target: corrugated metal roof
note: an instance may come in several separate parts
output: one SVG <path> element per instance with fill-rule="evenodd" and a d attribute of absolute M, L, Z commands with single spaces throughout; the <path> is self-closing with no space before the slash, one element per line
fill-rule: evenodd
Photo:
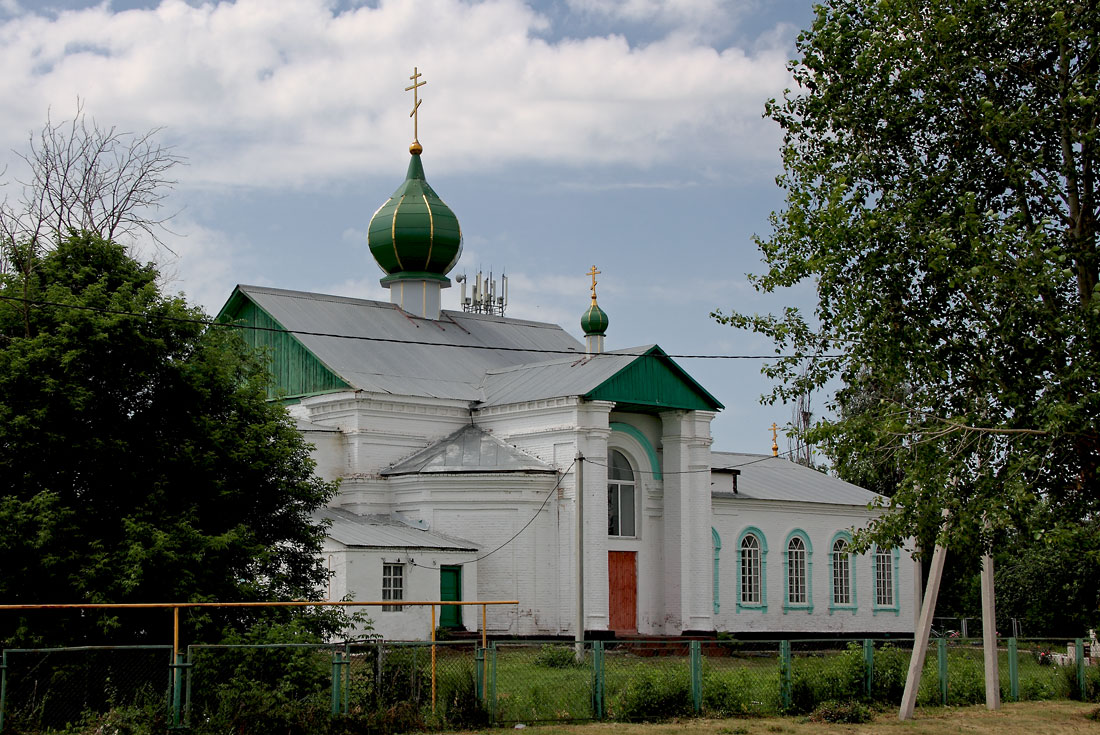
<path fill-rule="evenodd" d="M 712 470 L 739 469 L 736 496 L 726 491 L 728 476 L 722 481 L 716 481 L 715 488 L 722 488 L 713 495 L 724 498 L 728 497 L 863 506 L 873 501 L 878 495 L 850 483 L 783 458 L 769 455 L 718 452 L 712 452 Z"/>
<path fill-rule="evenodd" d="M 626 367 L 652 346 L 644 346 L 625 350 L 573 357 L 569 356 L 541 362 L 491 370 L 487 372 L 484 382 L 484 406 L 498 405 L 557 397 L 585 395 Z"/>
<path fill-rule="evenodd" d="M 583 355 L 584 346 L 557 325 L 488 315 L 446 311 L 435 321 L 412 317 L 390 303 L 244 285 L 237 288 L 288 330 L 321 333 L 335 336 L 296 334 L 296 338 L 330 370 L 358 389 L 382 393 L 475 401 L 482 399 L 480 385 L 487 370 L 546 360 L 546 354 L 537 350 L 567 350 Z M 349 340 L 342 335 L 364 338 Z"/>
<path fill-rule="evenodd" d="M 467 425 L 458 431 L 382 471 L 383 476 L 436 473 L 499 472 L 523 472 L 556 473 L 555 469 L 536 458 L 502 441 L 474 425 Z"/>
<path fill-rule="evenodd" d="M 314 519 L 332 522 L 325 535 L 347 546 L 356 547 L 445 550 L 476 552 L 477 546 L 467 541 L 449 538 L 423 530 L 417 529 L 385 516 L 360 516 L 340 508 L 324 508 L 314 512 Z"/>

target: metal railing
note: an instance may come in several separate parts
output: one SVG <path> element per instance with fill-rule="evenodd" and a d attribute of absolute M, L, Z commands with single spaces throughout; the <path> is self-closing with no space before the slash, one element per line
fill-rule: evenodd
<path fill-rule="evenodd" d="M 397 729 L 579 720 L 655 720 L 702 715 L 722 717 L 806 712 L 826 702 L 852 700 L 894 706 L 900 702 L 912 641 L 867 639 L 851 641 L 737 641 L 733 640 L 585 641 L 579 655 L 574 642 L 513 640 L 396 642 L 379 640 L 325 644 L 190 645 L 177 657 L 170 646 L 97 647 L 3 650 L 0 672 L 0 731 L 43 732 L 87 724 L 102 731 L 111 717 L 143 717 L 173 729 L 187 727 L 197 732 L 255 732 L 285 730 L 288 717 L 300 725 L 330 717 L 387 719 Z M 1100 699 L 1100 666 L 1094 666 L 1082 641 L 1019 639 L 1000 640 L 1000 688 L 1005 701 L 1063 698 Z M 917 702 L 923 706 L 975 704 L 985 700 L 981 641 L 937 639 L 926 661 Z"/>

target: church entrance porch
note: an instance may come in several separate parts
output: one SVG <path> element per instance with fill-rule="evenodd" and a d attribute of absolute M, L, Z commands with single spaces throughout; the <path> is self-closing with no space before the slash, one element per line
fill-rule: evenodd
<path fill-rule="evenodd" d="M 609 626 L 612 631 L 623 634 L 637 634 L 637 552 L 617 551 L 608 551 L 609 588 Z"/>

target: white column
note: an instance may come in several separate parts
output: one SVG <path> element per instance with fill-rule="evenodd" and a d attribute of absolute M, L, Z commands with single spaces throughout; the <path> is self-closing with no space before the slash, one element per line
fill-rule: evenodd
<path fill-rule="evenodd" d="M 588 401 L 578 405 L 576 434 L 577 450 L 585 456 L 583 479 L 583 513 L 584 625 L 584 630 L 607 630 L 609 625 L 609 593 L 607 515 L 607 467 L 608 461 L 607 440 L 610 434 L 609 415 L 614 403 L 603 401 Z"/>
<path fill-rule="evenodd" d="M 711 537 L 710 456 L 710 423 L 713 413 L 693 411 L 671 411 L 662 413 L 663 472 L 665 497 L 664 507 L 666 616 L 680 631 L 713 631 L 713 586 Z"/>

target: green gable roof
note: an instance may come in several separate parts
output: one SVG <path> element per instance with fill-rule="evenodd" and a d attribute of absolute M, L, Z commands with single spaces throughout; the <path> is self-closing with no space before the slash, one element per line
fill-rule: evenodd
<path fill-rule="evenodd" d="M 268 398 L 300 397 L 350 388 L 351 386 L 302 345 L 295 335 L 282 330 L 286 328 L 237 287 L 216 318 L 220 322 L 230 322 L 257 328 L 240 330 L 245 342 L 251 347 L 264 350 L 269 360 L 269 367 L 274 379 L 268 390 Z"/>
<path fill-rule="evenodd" d="M 654 345 L 599 385 L 585 394 L 584 399 L 614 401 L 620 405 L 620 410 L 632 407 L 637 410 L 672 409 L 716 411 L 724 407 L 662 350 Z"/>

